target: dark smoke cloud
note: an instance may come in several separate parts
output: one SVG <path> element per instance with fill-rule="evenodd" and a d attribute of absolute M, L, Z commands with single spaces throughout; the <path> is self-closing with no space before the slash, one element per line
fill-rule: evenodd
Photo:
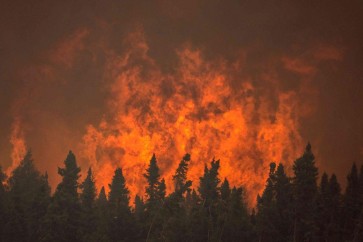
<path fill-rule="evenodd" d="M 276 100 L 274 89 L 287 90 L 307 89 L 301 95 L 308 93 L 306 103 L 310 105 L 303 117 L 301 133 L 303 139 L 311 141 L 316 152 L 320 167 L 329 172 L 337 171 L 342 179 L 352 161 L 361 162 L 363 149 L 363 98 L 361 94 L 363 90 L 363 32 L 362 1 L 356 0 L 347 2 L 331 1 L 215 1 L 129 1 L 6 1 L 1 4 L 0 17 L 0 111 L 0 163 L 6 167 L 11 165 L 11 145 L 9 141 L 14 120 L 18 119 L 23 128 L 27 145 L 33 149 L 36 162 L 42 170 L 48 170 L 51 179 L 56 179 L 56 166 L 61 164 L 68 149 L 76 149 L 85 132 L 86 124 L 97 124 L 105 115 L 104 110 L 107 98 L 108 78 L 104 71 L 108 65 L 105 53 L 116 56 L 123 52 L 129 43 L 122 43 L 128 34 L 138 28 L 142 28 L 149 46 L 149 53 L 164 73 L 173 73 L 178 60 L 177 51 L 186 46 L 202 50 L 205 59 L 223 60 L 228 67 L 244 56 L 244 66 L 240 73 L 232 73 L 230 85 L 236 89 L 240 87 L 239 77 L 244 76 L 250 78 L 257 88 L 256 94 Z M 174 94 L 172 79 L 162 81 L 163 98 L 167 99 Z M 218 113 L 218 107 L 202 107 L 195 115 L 202 120 L 209 111 Z M 198 101 L 198 91 L 191 87 L 186 87 L 192 98 Z M 275 80 L 265 79 L 263 73 L 270 73 L 276 71 Z M 138 102 L 133 104 L 149 112 L 147 103 Z M 115 149 L 111 154 L 117 158 L 125 151 Z"/>

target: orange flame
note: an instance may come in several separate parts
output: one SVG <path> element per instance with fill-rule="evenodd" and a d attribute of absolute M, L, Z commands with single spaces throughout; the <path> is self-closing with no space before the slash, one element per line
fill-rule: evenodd
<path fill-rule="evenodd" d="M 23 130 L 21 128 L 21 123 L 19 119 L 20 118 L 16 118 L 13 123 L 12 125 L 12 129 L 11 133 L 10 142 L 12 145 L 12 149 L 11 156 L 12 162 L 11 166 L 7 169 L 6 173 L 9 175 L 20 163 L 20 162 L 24 157 L 26 153 L 27 148 L 26 147 L 26 142 L 25 142 Z"/>
<path fill-rule="evenodd" d="M 104 185 L 107 190 L 116 167 L 122 167 L 132 198 L 137 194 L 143 194 L 146 184 L 143 175 L 153 152 L 156 155 L 161 172 L 166 181 L 169 193 L 173 189 L 172 176 L 180 160 L 185 153 L 191 153 L 191 159 L 188 176 L 193 182 L 193 187 L 197 186 L 205 164 L 209 164 L 213 157 L 221 160 L 220 178 L 227 177 L 232 185 L 243 185 L 248 191 L 250 204 L 253 204 L 256 196 L 263 188 L 268 171 L 269 163 L 273 161 L 291 163 L 299 154 L 303 143 L 299 130 L 299 114 L 300 103 L 296 91 L 282 91 L 273 86 L 268 93 L 276 98 L 273 104 L 268 97 L 259 95 L 259 86 L 249 78 L 235 75 L 244 69 L 243 60 L 230 65 L 223 61 L 207 61 L 202 57 L 202 52 L 188 47 L 177 51 L 179 64 L 173 73 L 164 74 L 148 53 L 148 46 L 142 31 L 138 31 L 129 35 L 124 43 L 127 47 L 127 51 L 121 55 L 114 54 L 109 60 L 105 75 L 112 83 L 109 87 L 110 95 L 107 112 L 98 126 L 89 125 L 83 139 L 82 156 L 88 159 L 94 170 L 98 188 Z M 287 67 L 305 75 L 310 69 L 302 69 L 303 63 L 295 61 Z M 239 78 L 237 86 L 235 78 Z M 284 59 L 286 66 L 288 60 Z"/>

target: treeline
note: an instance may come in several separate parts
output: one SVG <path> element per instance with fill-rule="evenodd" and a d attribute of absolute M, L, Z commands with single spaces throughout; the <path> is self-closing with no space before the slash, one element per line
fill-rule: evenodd
<path fill-rule="evenodd" d="M 192 181 L 187 179 L 188 164 L 191 156 L 187 153 L 181 160 L 173 178 L 174 191 L 167 196 L 165 180 L 161 178 L 155 154 L 151 159 L 148 167 L 143 175 L 147 181 L 146 194 L 142 197 L 136 196 L 134 202 L 135 206 L 131 207 L 129 192 L 121 168 L 116 169 L 109 188 L 110 192 L 106 195 L 104 187 L 97 195 L 91 167 L 88 171 L 86 178 L 80 183 L 80 171 L 73 153 L 69 152 L 63 167 L 57 170 L 62 179 L 52 196 L 46 173 L 42 174 L 35 168 L 30 151 L 24 158 L 8 179 L 0 168 L 0 241 L 168 241 L 317 241 L 363 241 L 363 167 L 359 171 L 354 163 L 348 176 L 347 185 L 344 195 L 334 174 L 329 177 L 325 172 L 318 183 L 318 172 L 309 143 L 303 155 L 293 163 L 293 177 L 286 176 L 283 164 L 271 163 L 266 186 L 261 196 L 257 196 L 257 207 L 249 210 L 244 199 L 245 193 L 242 187 L 230 187 L 228 180 L 219 180 L 220 160 L 214 160 L 205 168 L 197 189 L 191 189 Z"/>

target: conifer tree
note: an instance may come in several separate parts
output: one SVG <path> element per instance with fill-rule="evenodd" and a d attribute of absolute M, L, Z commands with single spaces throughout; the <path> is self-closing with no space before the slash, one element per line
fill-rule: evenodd
<path fill-rule="evenodd" d="M 359 179 L 357 167 L 355 163 L 352 166 L 351 170 L 347 177 L 347 181 L 348 181 L 344 197 L 344 212 L 345 218 L 343 227 L 344 231 L 344 239 L 349 241 L 353 239 L 354 230 L 355 226 L 358 222 L 361 209 L 360 206 L 360 194 Z"/>
<path fill-rule="evenodd" d="M 275 221 L 277 230 L 279 235 L 278 241 L 292 241 L 291 232 L 293 229 L 293 205 L 292 207 L 293 200 L 292 185 L 289 178 L 285 173 L 284 166 L 280 163 L 277 168 L 275 175 L 275 186 L 276 206 L 278 217 L 277 221 Z"/>
<path fill-rule="evenodd" d="M 136 195 L 135 198 L 135 207 L 134 212 L 135 216 L 139 221 L 143 221 L 144 218 L 145 206 L 143 199 L 140 196 Z"/>
<path fill-rule="evenodd" d="M 207 166 L 205 166 L 204 173 L 202 177 L 200 177 L 200 184 L 198 190 L 200 194 L 202 199 L 204 200 L 203 202 L 205 207 L 209 207 L 212 203 L 218 199 L 219 197 L 218 184 L 219 186 L 220 181 L 218 177 L 219 173 L 220 162 L 219 160 L 215 161 L 214 158 L 211 163 L 211 167 L 209 170 Z"/>
<path fill-rule="evenodd" d="M 328 205 L 328 209 L 330 216 L 329 215 L 329 220 L 328 227 L 326 235 L 326 241 L 342 241 L 342 202 L 341 189 L 336 176 L 337 175 L 333 174 L 332 175 L 329 180 L 329 198 L 330 200 Z"/>
<path fill-rule="evenodd" d="M 228 180 L 226 179 L 228 178 L 225 178 L 220 188 L 221 198 L 223 201 L 227 201 L 229 199 L 231 192 L 231 191 Z"/>
<path fill-rule="evenodd" d="M 218 226 L 220 225 L 218 217 L 218 200 L 220 197 L 219 186 L 220 180 L 218 176 L 219 175 L 220 161 L 213 159 L 211 163 L 211 167 L 209 168 L 205 165 L 204 173 L 202 177 L 200 177 L 200 183 L 198 188 L 202 201 L 202 208 L 200 212 L 200 219 L 199 223 L 201 236 L 204 236 L 204 239 L 209 240 L 217 240 L 220 236 L 220 231 L 217 231 Z"/>
<path fill-rule="evenodd" d="M 109 198 L 108 200 L 110 208 L 111 215 L 110 232 L 110 237 L 112 241 L 129 240 L 134 236 L 133 225 L 129 203 L 129 191 L 126 186 L 126 182 L 122 172 L 122 168 L 117 168 L 113 177 L 111 184 L 109 185 L 110 189 Z"/>
<path fill-rule="evenodd" d="M 8 232 L 9 240 L 14 241 L 39 241 L 40 237 L 39 230 L 39 221 L 43 219 L 50 201 L 50 188 L 47 179 L 47 175 L 41 175 L 39 171 L 35 167 L 32 157 L 32 153 L 28 151 L 24 158 L 14 170 L 8 181 L 9 187 L 9 201 L 10 209 L 9 220 L 6 229 L 6 234 Z"/>
<path fill-rule="evenodd" d="M 318 229 L 317 234 L 317 239 L 320 241 L 326 241 L 327 237 L 329 223 L 330 217 L 329 205 L 331 201 L 330 194 L 329 180 L 328 175 L 324 172 L 321 179 L 317 200 L 317 219 L 316 224 Z"/>
<path fill-rule="evenodd" d="M 109 228 L 111 217 L 109 209 L 109 206 L 106 194 L 105 189 L 106 188 L 102 187 L 97 199 L 95 203 L 96 208 L 97 222 L 97 227 L 95 235 L 95 241 L 101 241 L 106 242 L 111 241 L 109 235 Z"/>
<path fill-rule="evenodd" d="M 157 162 L 155 154 L 153 154 L 148 167 L 144 176 L 146 178 L 148 186 L 146 188 L 146 196 L 147 198 L 145 206 L 146 206 L 146 217 L 148 230 L 147 235 L 147 240 L 160 240 L 162 235 L 162 230 L 163 218 L 166 216 L 163 216 L 163 208 L 165 200 L 165 196 L 166 190 L 165 181 L 164 179 L 160 180 L 159 168 Z"/>
<path fill-rule="evenodd" d="M 81 201 L 82 205 L 82 239 L 85 241 L 97 241 L 95 237 L 95 233 L 97 226 L 97 216 L 95 210 L 95 206 L 96 192 L 95 183 L 92 172 L 91 168 L 89 168 L 86 179 L 84 181 L 81 186 L 82 192 L 80 196 Z"/>
<path fill-rule="evenodd" d="M 147 227 L 145 210 L 146 208 L 143 198 L 136 194 L 134 202 L 135 206 L 133 214 L 135 220 L 136 232 L 137 230 L 136 235 L 135 235 L 138 241 L 143 240 L 147 237 L 147 231 L 148 227 Z"/>
<path fill-rule="evenodd" d="M 186 154 L 180 162 L 174 176 L 173 175 L 173 179 L 175 186 L 175 190 L 174 192 L 176 196 L 181 197 L 182 197 L 185 192 L 189 190 L 192 184 L 192 181 L 188 180 L 187 179 L 188 163 L 190 160 L 190 155 L 188 154 Z"/>
<path fill-rule="evenodd" d="M 276 179 L 275 174 L 276 164 L 271 162 L 270 167 L 269 176 L 267 180 L 266 185 L 261 197 L 258 198 L 258 204 L 257 209 L 258 207 L 257 222 L 257 228 L 259 235 L 259 240 L 264 241 L 272 241 L 277 239 L 278 235 L 277 222 L 279 222 L 278 213 L 276 205 L 276 193 L 275 189 Z"/>
<path fill-rule="evenodd" d="M 304 154 L 294 162 L 293 168 L 294 172 L 293 184 L 294 186 L 295 208 L 294 230 L 293 235 L 293 241 L 310 241 L 314 240 L 315 232 L 316 234 L 315 227 L 316 204 L 317 188 L 317 182 L 318 170 L 315 164 L 315 158 L 312 152 L 310 143 L 307 144 Z"/>
<path fill-rule="evenodd" d="M 232 191 L 231 189 L 230 199 L 228 203 L 228 212 L 227 212 L 224 224 L 220 228 L 221 230 L 219 234 L 219 241 L 256 241 L 256 237 L 253 231 L 251 222 L 247 211 L 247 207 L 244 200 L 242 187 L 233 187 Z"/>
<path fill-rule="evenodd" d="M 187 224 L 186 223 L 187 217 L 187 213 L 185 203 L 184 193 L 190 191 L 190 187 L 193 183 L 189 180 L 187 180 L 188 163 L 190 160 L 190 155 L 186 154 L 182 159 L 179 164 L 173 177 L 175 188 L 174 192 L 167 197 L 165 206 L 167 209 L 164 213 L 165 218 L 163 228 L 163 235 L 167 240 L 174 241 L 185 241 L 186 239 Z"/>
<path fill-rule="evenodd" d="M 43 229 L 43 234 L 42 241 L 80 241 L 81 239 L 80 229 L 81 225 L 81 206 L 77 189 L 79 188 L 78 180 L 80 176 L 80 169 L 77 164 L 75 155 L 70 150 L 64 162 L 64 168 L 58 168 L 58 174 L 62 177 L 62 181 L 58 185 L 54 194 L 53 200 L 48 208 L 46 218 Z"/>
<path fill-rule="evenodd" d="M 162 194 L 165 190 L 165 181 L 163 185 L 160 181 L 159 166 L 158 168 L 156 157 L 154 153 L 151 159 L 149 166 L 146 170 L 146 172 L 144 176 L 147 180 L 148 185 L 146 188 L 146 193 L 147 199 L 146 203 L 147 207 L 147 210 L 153 210 L 158 203 L 160 206 L 161 201 L 160 196 L 166 196 Z"/>

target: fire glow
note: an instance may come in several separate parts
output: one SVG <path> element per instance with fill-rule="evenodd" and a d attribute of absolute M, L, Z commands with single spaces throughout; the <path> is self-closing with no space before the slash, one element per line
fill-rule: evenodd
<path fill-rule="evenodd" d="M 188 174 L 195 188 L 205 167 L 213 158 L 221 160 L 220 178 L 228 177 L 232 185 L 243 185 L 252 195 L 251 200 L 262 189 L 266 176 L 266 169 L 271 161 L 290 163 L 299 154 L 302 142 L 299 132 L 299 121 L 295 114 L 298 104 L 295 92 L 278 92 L 274 89 L 278 105 L 274 111 L 267 99 L 261 98 L 257 100 L 254 94 L 256 87 L 248 80 L 240 80 L 241 85 L 232 87 L 233 73 L 242 67 L 237 64 L 231 67 L 222 62 L 212 63 L 204 60 L 200 51 L 187 48 L 177 51 L 179 62 L 174 74 L 170 75 L 163 74 L 153 60 L 148 55 L 148 47 L 142 33 L 136 32 L 129 36 L 129 49 L 124 55 L 115 57 L 110 61 L 107 73 L 113 82 L 110 87 L 109 116 L 103 119 L 97 127 L 89 125 L 85 134 L 82 155 L 87 157 L 95 171 L 98 188 L 108 185 L 116 167 L 122 167 L 132 195 L 143 194 L 145 183 L 143 174 L 153 153 L 156 154 L 162 175 L 166 179 L 168 190 L 173 189 L 172 176 L 180 160 L 185 153 L 190 153 L 192 158 Z"/>
<path fill-rule="evenodd" d="M 173 189 L 172 175 L 184 154 L 190 153 L 191 157 L 188 174 L 193 183 L 193 188 L 197 187 L 204 168 L 214 158 L 221 161 L 220 179 L 227 177 L 232 185 L 245 187 L 249 194 L 248 201 L 253 204 L 257 195 L 263 188 L 270 162 L 282 162 L 288 166 L 301 154 L 304 143 L 299 130 L 301 116 L 309 112 L 306 100 L 300 100 L 305 95 L 307 82 L 302 82 L 298 90 L 284 90 L 279 87 L 279 77 L 272 66 L 262 67 L 260 73 L 255 78 L 245 72 L 246 55 L 242 54 L 233 64 L 222 59 L 207 60 L 203 55 L 203 51 L 187 45 L 176 50 L 178 60 L 173 70 L 167 73 L 163 72 L 154 59 L 149 54 L 149 47 L 142 29 L 129 34 L 123 41 L 125 52 L 118 54 L 108 50 L 104 72 L 105 88 L 108 92 L 107 107 L 98 125 L 89 124 L 76 152 L 79 158 L 86 160 L 93 169 L 98 189 L 103 186 L 107 189 L 116 168 L 122 167 L 132 200 L 136 194 L 143 195 L 146 183 L 143 175 L 153 153 L 156 154 L 161 175 L 166 181 L 168 192 Z M 83 43 L 90 31 L 81 31 L 81 35 L 77 34 L 69 41 L 71 46 L 63 44 L 65 52 L 59 51 L 50 58 L 53 62 L 60 58 L 60 65 L 64 62 L 67 68 L 71 68 L 77 51 L 89 50 L 93 46 Z M 274 60 L 287 70 L 309 79 L 309 75 L 313 75 L 314 70 L 302 61 L 283 56 Z M 16 125 L 13 134 L 13 165 L 18 163 L 18 152 L 24 152 L 26 146 L 19 135 L 21 134 Z M 258 80 L 268 84 L 262 88 Z"/>

